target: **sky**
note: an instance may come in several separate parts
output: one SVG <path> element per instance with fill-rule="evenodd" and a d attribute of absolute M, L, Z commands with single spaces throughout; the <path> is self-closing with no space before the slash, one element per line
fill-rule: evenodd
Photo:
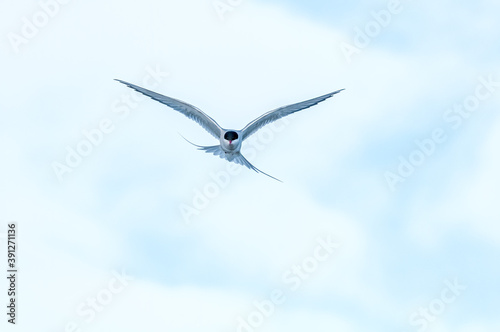
<path fill-rule="evenodd" d="M 499 5 L 497 1 L 352 1 L 348 3 L 276 0 L 95 1 L 43 0 L 2 3 L 0 13 L 0 98 L 0 150 L 3 156 L 0 168 L 0 266 L 7 276 L 7 236 L 9 225 L 16 224 L 16 297 L 8 295 L 11 281 L 0 282 L 1 304 L 16 300 L 15 326 L 4 305 L 1 330 L 67 332 L 130 331 L 347 331 L 416 331 L 445 332 L 498 331 L 500 227 L 500 156 Z M 139 95 L 113 79 L 121 79 L 197 106 L 226 128 L 240 129 L 266 111 L 338 90 L 346 90 L 317 105 L 267 126 L 243 143 L 242 153 L 258 168 L 284 182 L 277 181 L 197 150 L 180 136 L 200 145 L 216 145 L 216 140 L 195 123 L 166 106 Z"/>

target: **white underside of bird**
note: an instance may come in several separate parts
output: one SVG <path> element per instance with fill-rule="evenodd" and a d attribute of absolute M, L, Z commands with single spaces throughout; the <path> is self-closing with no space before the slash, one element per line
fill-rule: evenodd
<path fill-rule="evenodd" d="M 315 105 L 331 97 L 345 89 L 341 89 L 325 95 L 301 102 L 278 108 L 266 113 L 249 123 L 241 130 L 224 129 L 213 119 L 196 107 L 180 100 L 168 97 L 130 83 L 117 79 L 117 81 L 157 101 L 166 105 L 190 118 L 196 122 L 219 141 L 219 145 L 209 146 L 202 146 L 194 144 L 188 141 L 199 149 L 212 154 L 228 161 L 236 163 L 281 182 L 280 180 L 258 169 L 249 162 L 240 152 L 241 146 L 244 140 L 266 125 L 282 118 L 286 116 Z"/>

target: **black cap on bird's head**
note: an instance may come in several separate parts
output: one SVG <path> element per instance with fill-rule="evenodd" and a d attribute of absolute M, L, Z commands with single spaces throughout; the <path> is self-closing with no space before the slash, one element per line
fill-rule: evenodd
<path fill-rule="evenodd" d="M 231 145 L 232 141 L 239 139 L 238 138 L 238 134 L 236 132 L 232 131 L 225 132 L 224 139 L 229 141 Z"/>

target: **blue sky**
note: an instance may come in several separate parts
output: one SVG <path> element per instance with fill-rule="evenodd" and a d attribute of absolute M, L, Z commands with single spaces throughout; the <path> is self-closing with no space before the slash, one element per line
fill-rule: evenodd
<path fill-rule="evenodd" d="M 500 271 L 495 264 L 500 245 L 499 176 L 500 119 L 498 115 L 500 89 L 498 4 L 490 0 L 473 3 L 404 1 L 383 27 L 372 14 L 390 11 L 386 1 L 358 1 L 343 4 L 321 1 L 244 1 L 219 14 L 214 6 L 230 2 L 191 0 L 182 2 L 149 0 L 142 3 L 124 2 L 15 3 L 1 12 L 2 82 L 0 148 L 4 156 L 0 186 L 2 235 L 8 222 L 18 222 L 21 272 L 19 317 L 21 330 L 70 331 L 73 323 L 82 331 L 136 330 L 217 331 L 499 331 L 497 315 Z M 233 176 L 227 162 L 196 150 L 178 135 L 205 146 L 217 143 L 196 124 L 163 105 L 135 95 L 114 79 L 122 79 L 198 106 L 226 128 L 240 128 L 266 111 L 342 88 L 347 90 L 322 103 L 263 130 L 246 142 L 243 151 L 255 166 L 285 182 L 281 183 L 242 168 Z M 265 308 L 275 291 L 283 291 L 285 299 L 266 315 Z M 368 46 L 359 44 L 357 33 L 373 27 Z M 27 36 L 28 23 L 39 22 L 36 34 Z M 298 265 L 308 275 L 290 279 Z M 116 277 L 124 268 L 131 277 L 128 282 Z M 87 302 L 94 297 L 101 307 L 98 311 Z M 340 243 L 330 253 L 325 241 Z M 292 292 L 290 280 L 300 281 L 300 287 Z M 81 308 L 95 312 L 92 319 L 82 313 Z M 422 310 L 431 310 L 433 317 L 427 319 Z"/>

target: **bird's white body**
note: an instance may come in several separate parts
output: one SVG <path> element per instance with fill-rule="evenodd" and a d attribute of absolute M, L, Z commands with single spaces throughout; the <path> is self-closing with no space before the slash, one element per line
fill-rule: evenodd
<path fill-rule="evenodd" d="M 247 167 L 255 171 L 266 175 L 274 179 L 279 180 L 259 170 L 246 160 L 240 152 L 243 141 L 264 126 L 283 117 L 315 105 L 329 98 L 343 89 L 312 99 L 294 104 L 282 107 L 266 113 L 248 124 L 241 130 L 230 130 L 221 128 L 217 122 L 199 109 L 194 106 L 179 100 L 162 95 L 121 80 L 116 80 L 139 92 L 172 108 L 198 123 L 213 136 L 219 140 L 219 145 L 211 146 L 200 146 L 187 141 L 196 146 L 201 150 L 215 155 L 227 160 Z"/>
<path fill-rule="evenodd" d="M 239 152 L 241 148 L 242 142 L 243 141 L 239 138 L 241 137 L 241 132 L 237 130 L 223 130 L 220 137 L 220 145 L 223 151 L 227 153 L 232 153 Z M 236 139 L 230 140 L 226 139 L 225 136 L 227 133 L 231 133 L 232 131 L 238 135 Z"/>

